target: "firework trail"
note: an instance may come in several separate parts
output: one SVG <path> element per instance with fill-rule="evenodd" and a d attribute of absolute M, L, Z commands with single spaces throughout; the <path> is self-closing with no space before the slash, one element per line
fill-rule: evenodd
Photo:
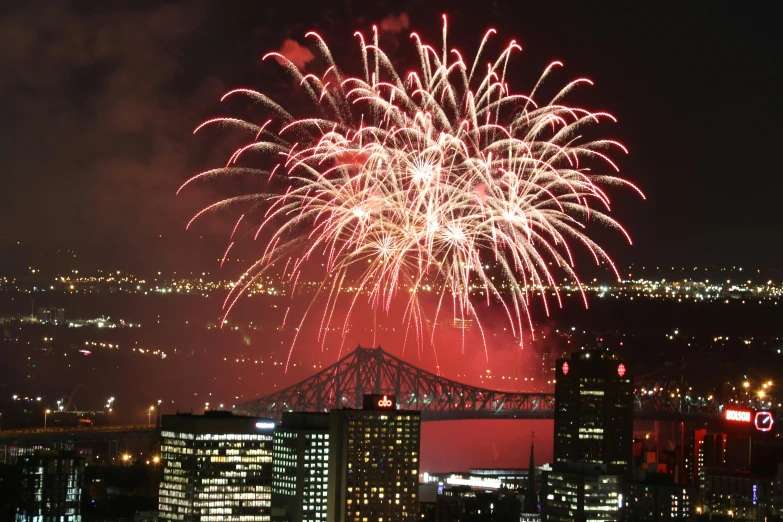
<path fill-rule="evenodd" d="M 562 305 L 557 283 L 566 280 L 582 289 L 571 249 L 578 243 L 599 263 L 606 262 L 620 278 L 609 254 L 587 234 L 587 222 L 595 222 L 619 230 L 630 241 L 628 233 L 609 215 L 610 201 L 604 188 L 611 185 L 628 186 L 644 196 L 634 185 L 616 175 L 619 169 L 609 156 L 627 150 L 618 142 L 609 139 L 589 140 L 582 135 L 587 126 L 615 118 L 609 114 L 567 105 L 564 98 L 575 87 L 593 82 L 583 78 L 570 82 L 548 101 L 538 98 L 541 84 L 561 62 L 550 63 L 529 94 L 514 93 L 505 79 L 511 53 L 522 49 L 513 40 L 492 63 L 482 66 L 480 56 L 494 30 L 487 32 L 471 65 L 466 63 L 457 49 L 447 50 L 445 16 L 441 54 L 412 32 L 411 41 L 418 51 L 419 69 L 401 78 L 379 45 L 375 26 L 371 44 L 358 32 L 364 77 L 344 76 L 320 35 L 310 32 L 326 66 L 322 76 L 302 72 L 278 52 L 265 55 L 281 63 L 312 102 L 312 116 L 298 119 L 265 95 L 249 89 L 234 89 L 222 97 L 246 96 L 269 112 L 260 125 L 236 118 L 216 118 L 201 124 L 195 132 L 212 125 L 231 126 L 247 132 L 254 138 L 231 155 L 225 167 L 197 174 L 181 186 L 221 176 L 255 176 L 269 187 L 264 193 L 243 194 L 218 201 L 199 211 L 188 224 L 211 212 L 239 207 L 242 213 L 231 234 L 230 249 L 241 221 L 254 239 L 263 238 L 263 255 L 239 277 L 223 303 L 226 316 L 246 290 L 259 284 L 262 276 L 274 276 L 290 284 L 292 297 L 303 268 L 317 265 L 322 281 L 299 323 L 299 331 L 309 313 L 321 313 L 319 339 L 323 346 L 339 300 L 344 298 L 348 311 L 342 320 L 343 340 L 352 310 L 361 302 L 388 313 L 393 303 L 401 300 L 407 331 L 416 341 L 419 353 L 427 342 L 433 343 L 434 328 L 426 321 L 419 298 L 422 291 L 434 289 L 437 300 L 432 325 L 445 313 L 456 319 L 474 319 L 484 337 L 476 307 L 495 303 L 502 307 L 515 336 L 522 342 L 524 331 L 532 331 L 531 302 L 537 295 L 548 313 L 551 299 Z"/>

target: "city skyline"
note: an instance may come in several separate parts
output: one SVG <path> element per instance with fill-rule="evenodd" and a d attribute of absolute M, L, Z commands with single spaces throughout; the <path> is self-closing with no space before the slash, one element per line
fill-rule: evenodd
<path fill-rule="evenodd" d="M 322 4 L 156 0 L 105 2 L 65 1 L 0 6 L 0 66 L 2 187 L 0 205 L 0 520 L 180 520 L 282 522 L 539 522 L 543 520 L 783 520 L 783 227 L 777 211 L 783 180 L 773 165 L 780 132 L 783 40 L 778 37 L 779 4 L 572 2 L 334 0 Z"/>

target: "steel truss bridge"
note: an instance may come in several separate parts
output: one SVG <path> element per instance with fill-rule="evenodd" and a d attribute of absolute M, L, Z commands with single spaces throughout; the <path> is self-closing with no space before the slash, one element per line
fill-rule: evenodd
<path fill-rule="evenodd" d="M 237 413 L 280 420 L 284 411 L 326 412 L 331 409 L 361 408 L 364 394 L 384 394 L 396 397 L 398 408 L 420 410 L 424 421 L 474 419 L 553 419 L 555 405 L 554 394 L 497 391 L 466 385 L 423 370 L 378 348 L 358 348 L 334 364 L 300 382 L 262 398 L 235 406 L 233 411 Z M 155 441 L 158 435 L 156 427 L 144 425 L 7 430 L 0 431 L 0 452 L 3 446 L 62 443 L 74 444 L 107 441 L 123 443 L 134 441 Z M 638 383 L 634 403 L 636 420 L 705 422 L 721 422 L 721 406 L 714 402 L 699 401 L 695 402 L 676 399 L 676 385 L 651 383 L 648 387 Z M 783 425 L 783 410 L 777 420 Z"/>
<path fill-rule="evenodd" d="M 383 394 L 396 397 L 398 408 L 422 411 L 422 420 L 498 419 L 553 419 L 555 405 L 554 394 L 498 391 L 466 385 L 421 369 L 378 348 L 358 348 L 336 363 L 300 382 L 264 397 L 238 405 L 232 410 L 237 413 L 280 420 L 283 411 L 327 412 L 331 409 L 361 408 L 364 394 Z M 714 420 L 721 412 L 717 405 L 684 405 L 666 400 L 659 394 L 638 393 L 635 399 L 635 418 L 642 420 Z"/>

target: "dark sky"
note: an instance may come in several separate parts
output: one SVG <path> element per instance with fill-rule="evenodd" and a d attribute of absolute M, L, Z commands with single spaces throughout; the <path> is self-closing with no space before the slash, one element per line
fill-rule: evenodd
<path fill-rule="evenodd" d="M 777 121 L 781 115 L 781 40 L 778 26 L 783 10 L 777 2 L 437 2 L 428 0 L 367 2 L 344 0 L 321 9 L 302 2 L 15 2 L 0 6 L 0 173 L 0 268 L 58 248 L 73 248 L 86 264 L 137 270 L 192 268 L 215 262 L 225 248 L 225 222 L 209 219 L 190 233 L 183 230 L 190 215 L 214 196 L 205 190 L 174 197 L 175 188 L 189 175 L 216 166 L 224 159 L 215 135 L 192 137 L 192 129 L 205 119 L 226 113 L 217 100 L 229 87 L 248 86 L 273 95 L 285 90 L 276 64 L 259 60 L 264 53 L 280 48 L 288 37 L 306 45 L 303 33 L 314 28 L 327 39 L 339 63 L 343 49 L 355 47 L 354 30 L 369 32 L 371 23 L 406 14 L 411 26 L 393 39 L 409 57 L 407 32 L 414 28 L 432 42 L 439 42 L 441 13 L 449 14 L 450 42 L 470 57 L 488 27 L 498 28 L 498 46 L 516 38 L 525 50 L 513 59 L 509 81 L 515 90 L 527 92 L 548 62 L 557 58 L 566 64 L 555 80 L 562 84 L 584 75 L 597 83 L 579 97 L 580 104 L 614 113 L 620 122 L 606 131 L 630 147 L 631 155 L 621 160 L 622 173 L 642 187 L 649 197 L 643 203 L 629 191 L 613 193 L 616 214 L 636 239 L 632 248 L 613 238 L 607 242 L 619 263 L 778 266 L 783 250 L 779 204 L 783 181 L 777 161 L 782 134 Z"/>

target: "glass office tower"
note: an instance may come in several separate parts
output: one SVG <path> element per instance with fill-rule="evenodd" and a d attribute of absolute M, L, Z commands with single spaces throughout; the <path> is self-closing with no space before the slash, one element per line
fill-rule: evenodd
<path fill-rule="evenodd" d="M 218 522 L 265 522 L 271 519 L 272 456 L 273 435 L 275 426 L 273 421 L 250 417 L 234 416 L 230 412 L 210 411 L 201 416 L 183 414 L 162 416 L 161 429 L 161 456 L 164 474 L 159 491 L 159 520 Z"/>

